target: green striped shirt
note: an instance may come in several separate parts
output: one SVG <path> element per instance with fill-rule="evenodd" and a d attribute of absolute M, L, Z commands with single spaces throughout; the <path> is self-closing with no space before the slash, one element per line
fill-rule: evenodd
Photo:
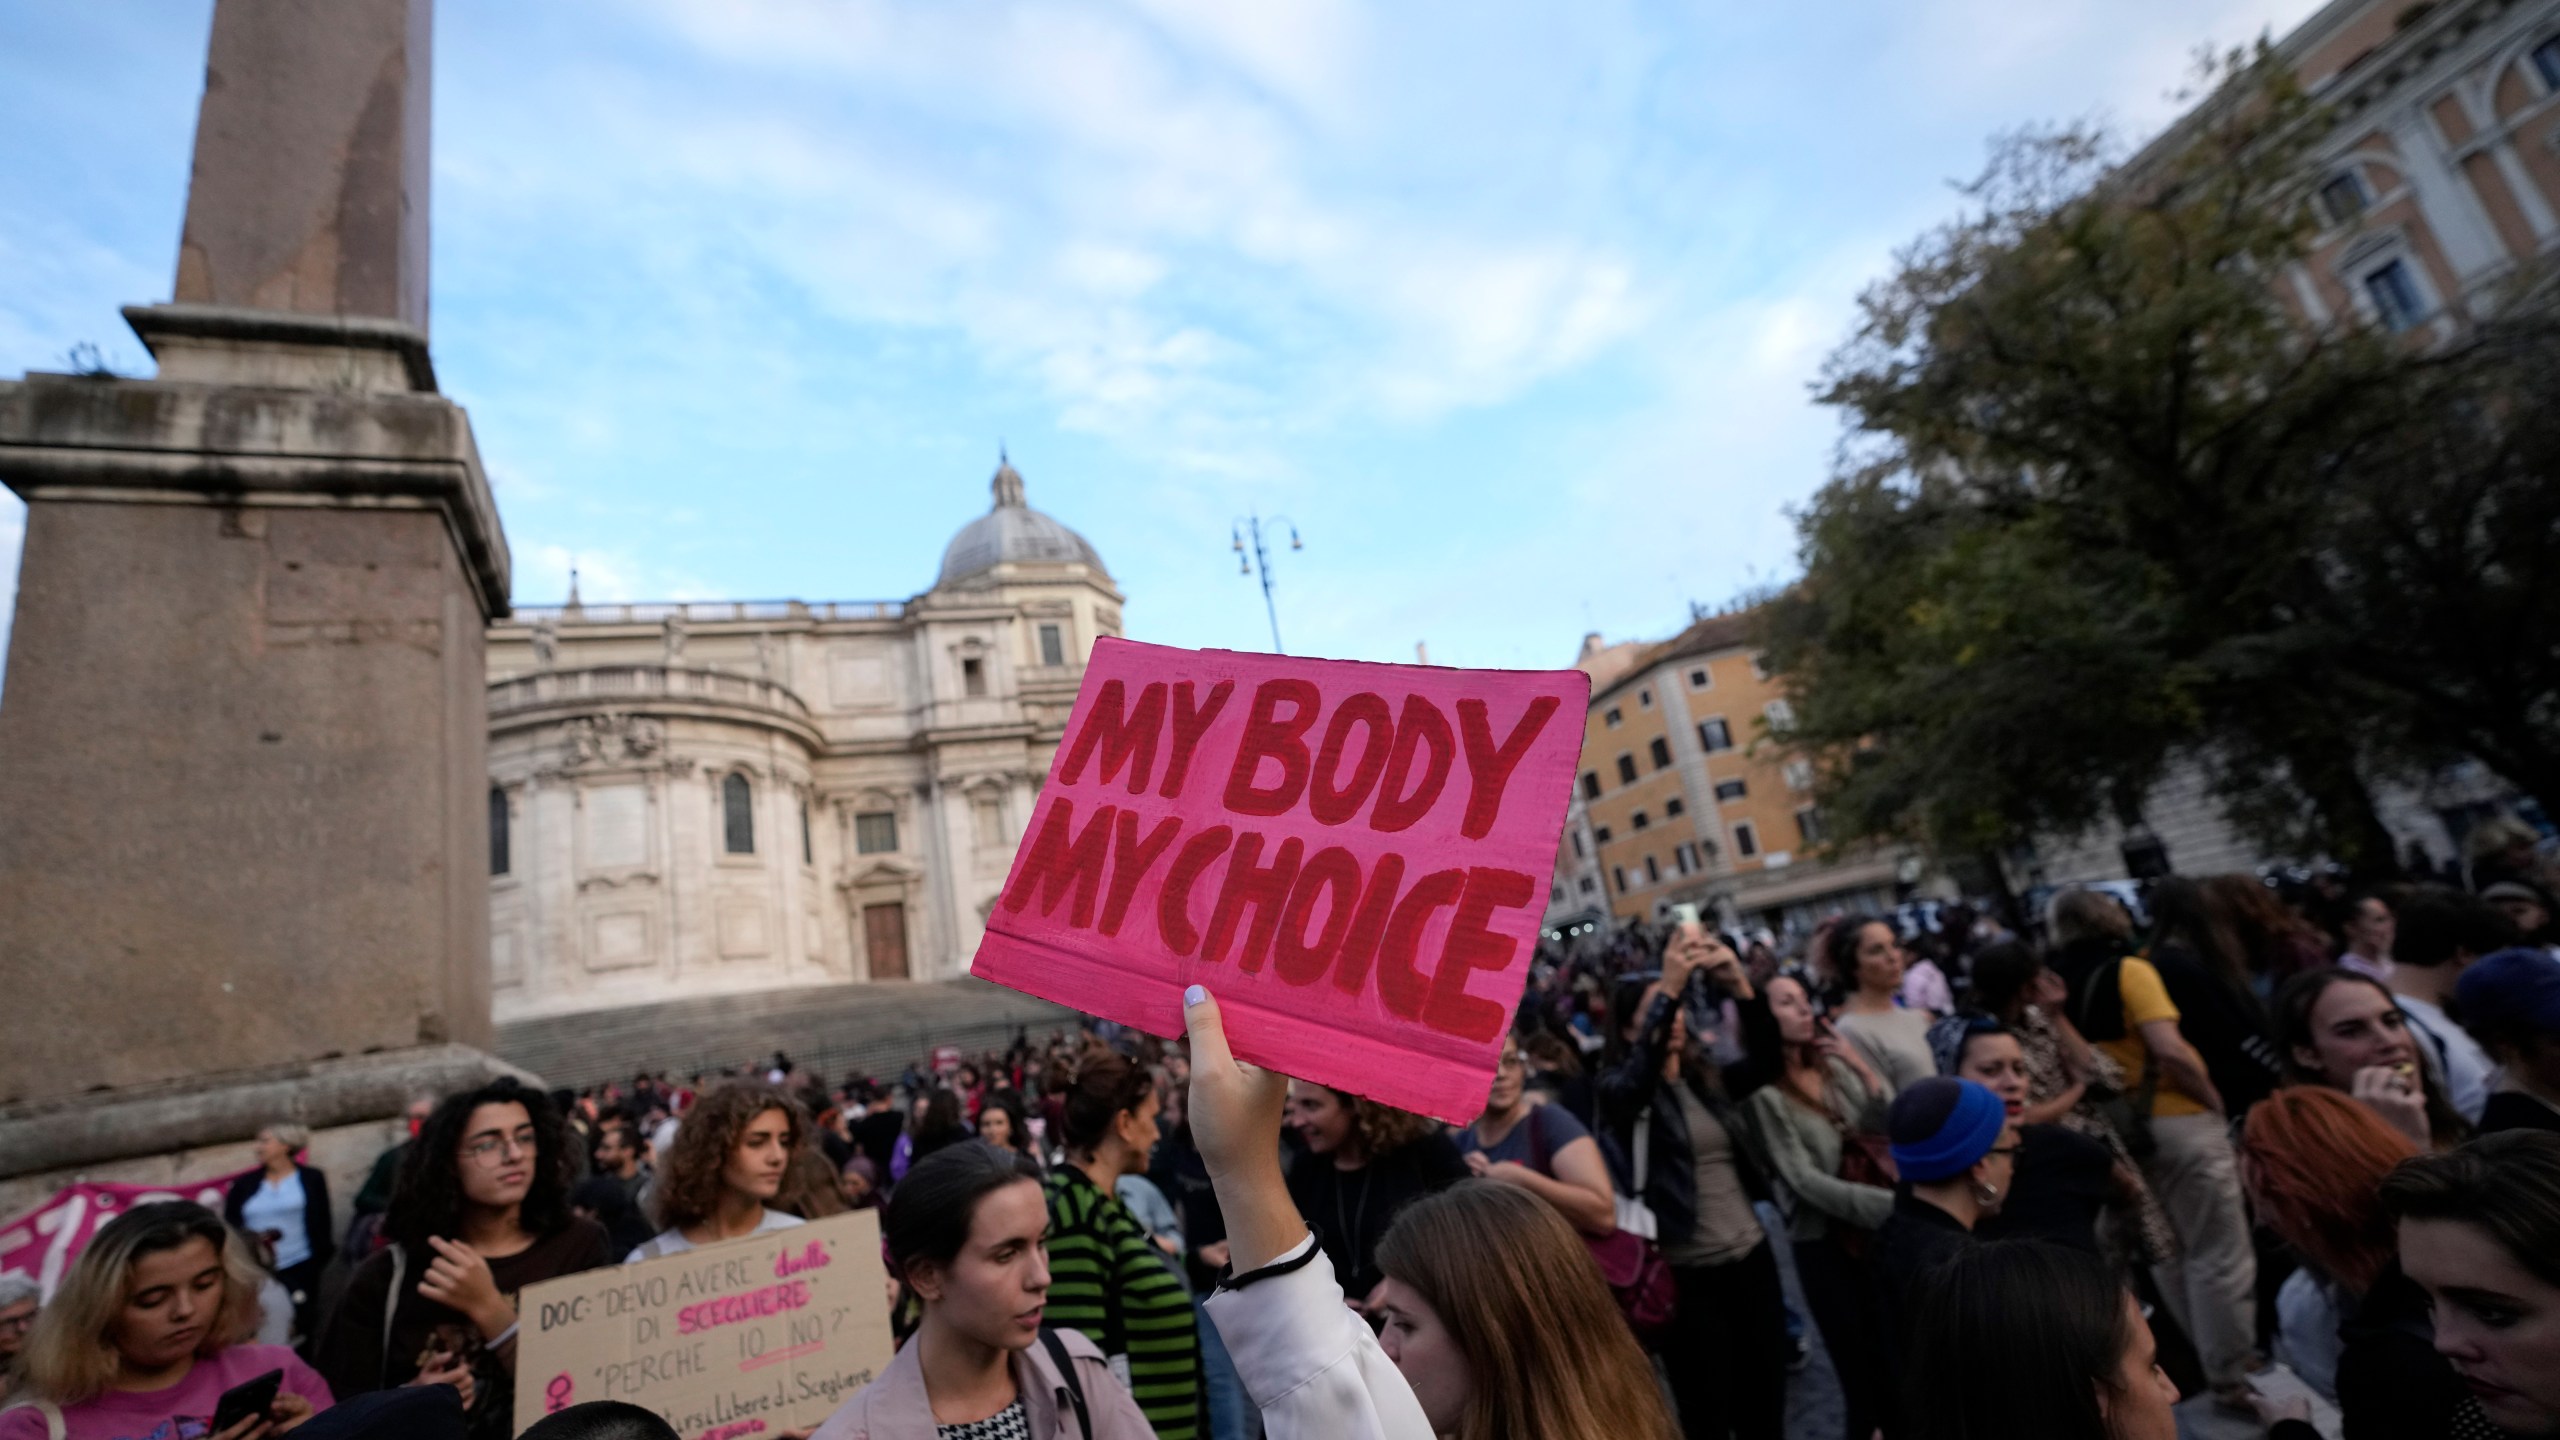
<path fill-rule="evenodd" d="M 1100 1190 L 1076 1167 L 1065 1164 L 1046 1178 L 1052 1228 L 1046 1245 L 1051 1278 L 1044 1314 L 1047 1323 L 1080 1331 L 1108 1356 L 1126 1356 L 1135 1400 L 1161 1440 L 1196 1440 L 1205 1431 L 1202 1374 L 1195 1314 L 1190 1296 L 1144 1228 L 1116 1198 Z"/>

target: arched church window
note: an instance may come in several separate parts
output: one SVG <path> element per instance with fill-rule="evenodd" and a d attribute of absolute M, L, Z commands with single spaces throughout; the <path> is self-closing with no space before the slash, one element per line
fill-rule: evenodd
<path fill-rule="evenodd" d="M 488 792 L 488 813 L 490 856 L 490 872 L 494 877 L 511 874 L 511 830 L 508 798 L 503 788 L 493 784 Z"/>
<path fill-rule="evenodd" d="M 752 796 L 748 779 L 744 774 L 730 773 L 722 781 L 722 802 L 726 854 L 755 854 Z"/>

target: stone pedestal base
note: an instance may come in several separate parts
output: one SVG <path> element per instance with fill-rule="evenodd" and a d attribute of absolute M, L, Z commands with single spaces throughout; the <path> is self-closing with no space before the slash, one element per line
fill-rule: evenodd
<path fill-rule="evenodd" d="M 506 547 L 464 412 L 432 391 L 423 336 L 394 322 L 268 315 L 198 306 L 133 311 L 132 322 L 176 376 L 149 381 L 42 375 L 0 385 L 0 478 L 28 502 L 26 540 L 0 729 L 0 944 L 11 1040 L 0 1048 L 0 1113 L 107 1090 L 142 1094 L 170 1082 L 225 1095 L 272 1069 L 453 1043 L 485 1047 L 489 1034 L 485 624 L 507 608 Z M 87 1125 L 0 1125 L 44 1145 L 0 1144 L 0 1174 L 77 1166 Z M 123 1157 L 248 1136 L 264 1118 L 196 1135 L 179 1126 L 98 1154 Z M 397 1095 L 352 1119 L 397 1114 Z"/>
<path fill-rule="evenodd" d="M 89 1181 L 176 1186 L 241 1171 L 256 1163 L 249 1145 L 260 1128 L 283 1121 L 301 1124 L 312 1131 L 310 1162 L 327 1173 L 340 1227 L 347 1221 L 349 1203 L 382 1150 L 406 1137 L 400 1114 L 417 1093 L 447 1094 L 478 1087 L 504 1075 L 538 1086 L 537 1078 L 465 1046 L 445 1045 L 239 1073 L 216 1083 L 189 1081 L 0 1108 L 0 1219 L 27 1211 L 65 1184 Z"/>

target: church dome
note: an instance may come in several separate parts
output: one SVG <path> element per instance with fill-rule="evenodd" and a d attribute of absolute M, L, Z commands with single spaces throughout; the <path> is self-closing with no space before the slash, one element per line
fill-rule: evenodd
<path fill-rule="evenodd" d="M 963 527 L 947 546 L 936 588 L 953 586 L 1004 564 L 1082 564 L 1107 577 L 1107 572 L 1097 552 L 1082 536 L 1055 518 L 1026 506 L 1022 476 L 1003 458 L 991 484 L 994 500 L 991 510 Z"/>

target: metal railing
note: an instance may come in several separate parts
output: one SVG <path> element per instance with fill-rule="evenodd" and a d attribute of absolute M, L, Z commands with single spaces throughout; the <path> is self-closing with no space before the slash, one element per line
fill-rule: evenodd
<path fill-rule="evenodd" d="M 606 603 L 563 606 L 514 605 L 512 622 L 529 626 L 545 619 L 560 624 L 659 624 L 670 618 L 706 623 L 789 620 L 838 621 L 893 620 L 903 618 L 904 601 L 735 601 Z"/>
<path fill-rule="evenodd" d="M 811 722 L 811 711 L 803 700 L 783 685 L 762 677 L 702 669 L 642 664 L 621 665 L 529 672 L 491 683 L 486 694 L 489 713 L 497 715 L 538 706 L 567 703 L 697 699 L 743 705 L 780 712 L 804 722 Z"/>

